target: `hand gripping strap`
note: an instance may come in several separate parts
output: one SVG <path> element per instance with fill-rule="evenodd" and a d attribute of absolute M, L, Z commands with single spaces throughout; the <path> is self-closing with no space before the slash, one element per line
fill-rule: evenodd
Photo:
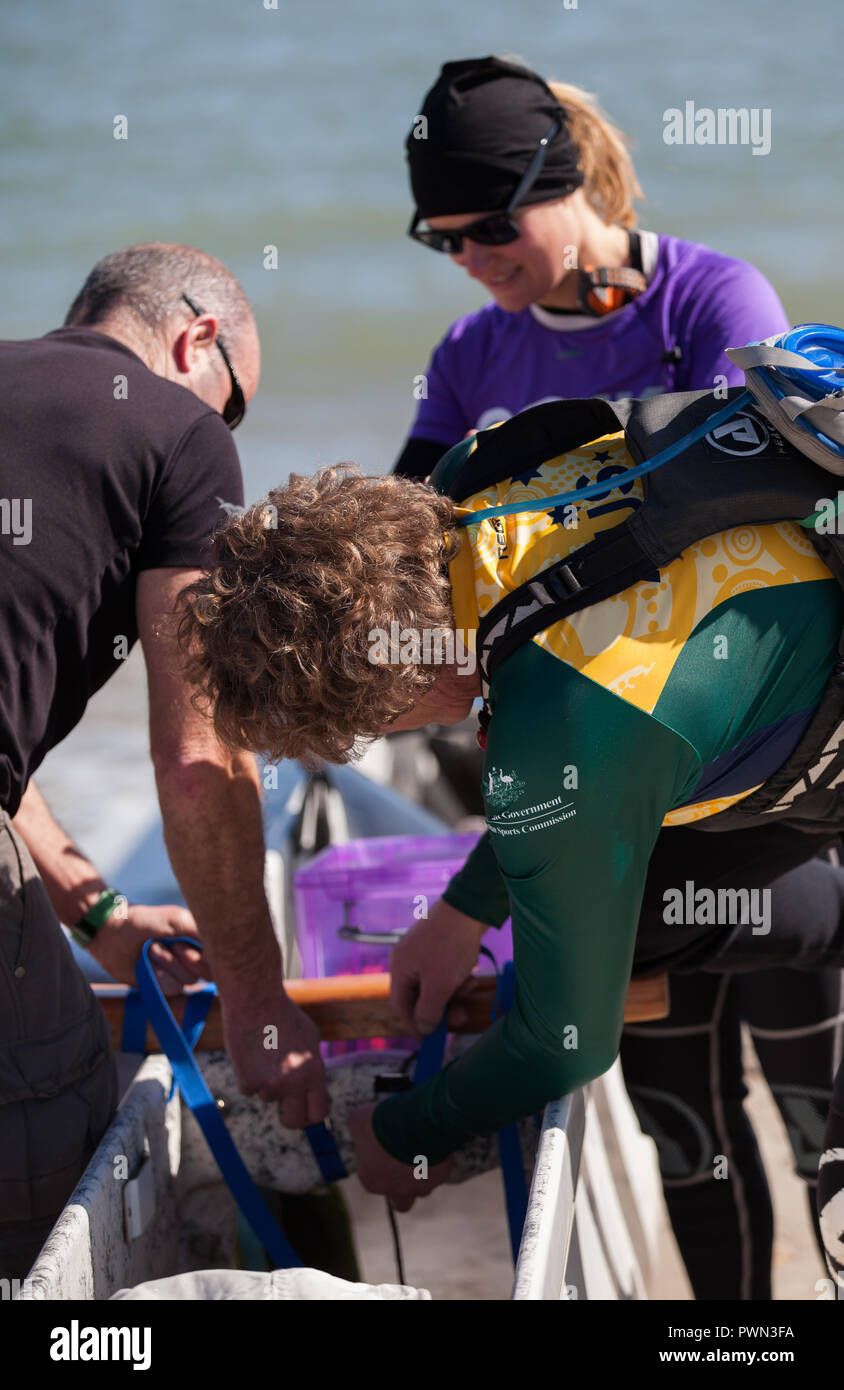
<path fill-rule="evenodd" d="M 174 1017 L 148 960 L 152 941 L 146 941 L 137 969 L 138 985 L 149 1020 L 169 1060 L 183 1099 L 194 1115 L 225 1180 L 241 1212 L 276 1268 L 301 1267 L 301 1261 L 278 1227 L 246 1168 L 229 1134 L 216 1103 L 203 1078 L 183 1032 Z M 172 937 L 167 944 L 186 944 L 196 948 L 198 943 L 193 938 Z M 196 1016 L 193 1021 L 193 1030 L 197 1025 Z"/>
<path fill-rule="evenodd" d="M 148 1018 L 170 1063 L 183 1100 L 194 1115 L 240 1211 L 277 1268 L 300 1267 L 302 1263 L 275 1222 L 240 1157 L 192 1053 L 202 1030 L 217 988 L 212 985 L 188 997 L 184 1032 L 176 1021 L 148 959 L 152 941 L 146 941 L 137 969 L 138 991 L 130 991 L 124 1016 L 123 1049 L 143 1052 Z M 527 1195 L 517 1127 L 513 1125 L 500 1132 L 498 1137 L 513 1258 L 517 1257 L 527 1205 Z M 330 1131 L 322 1124 L 307 1126 L 305 1131 L 325 1181 L 332 1182 L 348 1175 Z M 445 1016 L 437 1030 L 422 1040 L 414 1072 L 414 1085 L 422 1084 L 442 1069 L 447 1034 Z M 492 1019 L 509 1008 L 514 992 L 514 969 L 510 962 L 499 976 Z M 185 944 L 202 950 L 194 938 L 172 937 L 167 944 Z"/>

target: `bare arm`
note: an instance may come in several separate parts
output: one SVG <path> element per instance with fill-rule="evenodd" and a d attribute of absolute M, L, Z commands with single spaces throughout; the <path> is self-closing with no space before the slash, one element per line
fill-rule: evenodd
<path fill-rule="evenodd" d="M 184 679 L 171 616 L 177 595 L 197 574 L 181 568 L 142 571 L 137 596 L 138 625 L 148 672 L 151 749 L 168 853 L 185 898 L 195 917 L 219 988 L 228 1047 L 243 1090 L 282 1101 L 282 1120 L 292 1126 L 315 1122 L 325 1115 L 325 1092 L 316 1030 L 284 993 L 281 956 L 264 891 L 264 838 L 258 772 L 252 754 L 227 751 L 217 740 L 211 721 L 192 707 L 190 689 Z"/>
<path fill-rule="evenodd" d="M 254 758 L 246 753 L 231 753 L 218 742 L 211 722 L 191 706 L 189 689 L 183 679 L 169 614 L 181 589 L 197 575 L 184 569 L 143 571 L 139 579 L 137 604 L 139 628 L 148 674 L 151 749 L 168 853 L 182 891 L 196 918 L 219 987 L 231 1001 L 245 997 L 257 1005 L 277 995 L 282 983 L 281 957 L 264 892 L 264 838 L 258 776 Z"/>
<path fill-rule="evenodd" d="M 46 888 L 52 905 L 59 919 L 71 927 L 92 907 L 107 886 L 93 865 L 81 852 L 51 814 L 34 781 L 30 781 L 13 822 L 14 828 L 24 840 Z"/>
<path fill-rule="evenodd" d="M 14 828 L 26 843 L 59 920 L 69 927 L 76 925 L 95 904 L 107 885 L 97 870 L 53 817 L 34 781 L 30 781 L 13 822 Z M 135 967 L 143 942 L 151 937 L 161 939 L 169 935 L 196 935 L 196 928 L 190 913 L 179 905 L 153 906 L 130 904 L 123 899 L 100 929 L 89 949 L 91 955 L 115 978 L 129 984 L 135 984 Z M 200 959 L 198 952 L 179 948 L 172 952 L 156 944 L 151 954 L 166 993 L 178 993 L 183 985 L 198 980 Z"/>

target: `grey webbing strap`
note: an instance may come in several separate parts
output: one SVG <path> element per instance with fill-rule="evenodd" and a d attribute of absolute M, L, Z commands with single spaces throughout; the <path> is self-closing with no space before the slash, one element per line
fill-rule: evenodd
<path fill-rule="evenodd" d="M 803 371 L 822 371 L 827 370 L 803 356 L 772 345 L 769 341 L 740 348 L 727 348 L 724 353 L 733 363 L 744 371 L 760 367 L 773 367 L 788 368 Z"/>
<path fill-rule="evenodd" d="M 806 430 L 808 426 L 844 446 L 844 386 L 840 392 L 831 392 L 816 401 L 798 394 L 777 395 L 769 386 L 759 368 L 797 369 L 802 372 L 824 372 L 826 368 L 801 355 L 776 347 L 769 342 L 736 349 L 727 349 L 726 354 L 733 363 L 745 371 L 747 385 L 760 408 L 772 424 L 783 433 L 807 456 L 830 472 L 840 472 L 822 441 L 811 437 Z M 788 431 L 796 423 L 797 429 Z"/>
<path fill-rule="evenodd" d="M 780 403 L 780 408 L 784 410 L 792 421 L 799 419 L 811 425 L 821 433 L 839 444 L 844 445 L 844 397 L 833 395 L 814 402 L 804 402 L 796 398 L 785 398 Z"/>

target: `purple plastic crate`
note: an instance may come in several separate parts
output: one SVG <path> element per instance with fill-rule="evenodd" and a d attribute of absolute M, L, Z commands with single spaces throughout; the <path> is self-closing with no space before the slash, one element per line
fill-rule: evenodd
<path fill-rule="evenodd" d="M 400 836 L 362 839 L 328 847 L 296 872 L 293 883 L 298 942 L 305 977 L 314 977 L 388 969 L 389 945 L 364 944 L 339 936 L 340 927 L 355 927 L 371 935 L 408 929 L 440 896 L 479 838 L 476 833 L 439 836 Z M 501 929 L 491 928 L 483 940 L 500 965 L 513 956 L 509 921 Z"/>
<path fill-rule="evenodd" d="M 356 928 L 368 935 L 406 930 L 437 900 L 480 837 L 475 833 L 438 836 L 407 836 L 368 838 L 328 847 L 296 872 L 294 879 L 294 898 L 297 932 L 303 975 L 309 978 L 388 971 L 390 944 L 360 942 L 340 935 L 340 928 Z M 512 957 L 512 940 L 509 920 L 501 929 L 490 928 L 482 940 L 500 966 Z M 491 973 L 493 965 L 481 955 L 478 969 Z M 332 1044 L 330 1052 L 353 1050 L 356 1045 Z M 373 1040 L 360 1046 L 373 1047 Z"/>

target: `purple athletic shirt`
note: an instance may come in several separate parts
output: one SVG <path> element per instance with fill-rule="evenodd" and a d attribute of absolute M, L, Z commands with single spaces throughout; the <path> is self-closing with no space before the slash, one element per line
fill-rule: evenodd
<path fill-rule="evenodd" d="M 604 319 L 555 315 L 535 305 L 517 313 L 506 313 L 493 302 L 455 322 L 434 353 L 427 372 L 427 398 L 421 401 L 409 436 L 452 445 L 472 429 L 483 428 L 544 400 L 599 395 L 614 399 L 713 387 L 722 384 L 742 384 L 744 374 L 724 356 L 724 349 L 766 337 L 790 327 L 782 305 L 772 286 L 754 266 L 678 238 L 642 233 L 643 251 L 650 250 L 653 267 L 648 288 L 631 304 Z M 671 360 L 677 347 L 681 360 Z"/>

